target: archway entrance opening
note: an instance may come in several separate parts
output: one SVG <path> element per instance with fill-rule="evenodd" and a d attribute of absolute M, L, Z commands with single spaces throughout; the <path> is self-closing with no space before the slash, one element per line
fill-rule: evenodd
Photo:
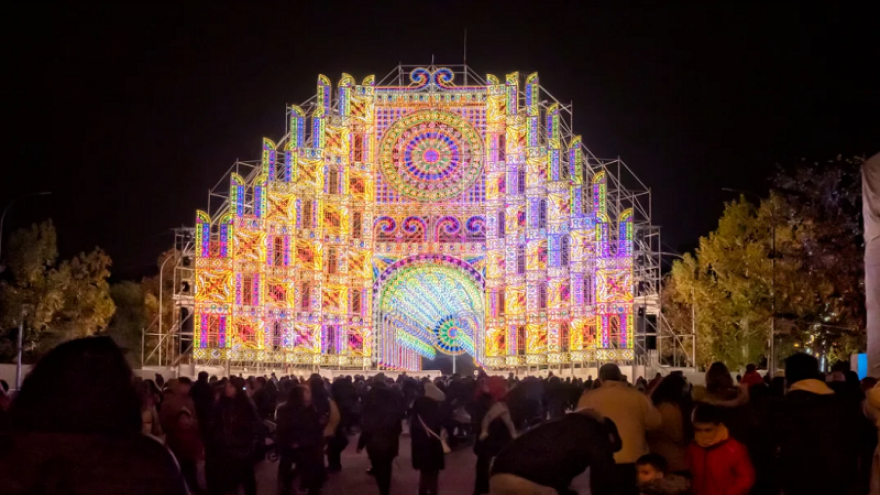
<path fill-rule="evenodd" d="M 484 334 L 484 282 L 481 274 L 465 261 L 445 255 L 420 255 L 401 260 L 388 267 L 374 284 L 374 299 L 376 306 L 374 352 L 379 366 L 394 369 L 421 370 L 421 359 L 434 360 L 438 355 L 461 356 L 468 353 L 477 363 L 482 362 Z"/>

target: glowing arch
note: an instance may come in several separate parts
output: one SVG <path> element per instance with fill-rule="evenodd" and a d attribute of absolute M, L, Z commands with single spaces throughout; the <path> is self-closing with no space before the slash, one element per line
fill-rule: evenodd
<path fill-rule="evenodd" d="M 397 261 L 382 272 L 374 284 L 374 322 L 379 339 L 377 357 L 380 363 L 389 361 L 383 354 L 396 352 L 400 346 L 423 357 L 433 358 L 436 352 L 454 355 L 470 353 L 478 362 L 482 361 L 484 334 L 484 293 L 485 283 L 482 274 L 465 261 L 451 256 L 436 254 L 414 256 Z"/>

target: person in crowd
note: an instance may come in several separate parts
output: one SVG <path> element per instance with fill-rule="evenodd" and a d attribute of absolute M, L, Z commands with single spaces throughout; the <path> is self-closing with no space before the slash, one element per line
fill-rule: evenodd
<path fill-rule="evenodd" d="M 684 476 L 669 474 L 667 461 L 663 456 L 656 454 L 647 454 L 642 456 L 636 461 L 638 486 L 640 495 L 688 495 L 690 492 L 690 484 Z"/>
<path fill-rule="evenodd" d="M 232 377 L 226 383 L 219 399 L 212 410 L 209 427 L 211 431 L 209 443 L 206 450 L 206 469 L 212 479 L 208 480 L 209 492 L 219 494 L 235 492 L 239 486 L 243 487 L 246 495 L 256 495 L 256 483 L 254 469 L 255 440 L 264 427 L 253 403 L 247 395 L 245 381 L 239 377 Z"/>
<path fill-rule="evenodd" d="M 478 392 L 476 403 L 474 419 L 477 426 L 477 438 L 474 445 L 474 452 L 477 456 L 474 494 L 479 495 L 489 493 L 489 478 L 491 462 L 511 441 L 517 438 L 517 432 L 506 402 L 507 390 L 507 385 L 504 378 L 493 376 L 486 378 Z"/>
<path fill-rule="evenodd" d="M 173 456 L 162 444 L 142 434 L 141 401 L 124 354 L 110 337 L 91 337 L 65 342 L 50 350 L 36 365 L 26 378 L 10 409 L 10 432 L 0 442 L 0 492 L 13 494 L 68 493 L 101 495 L 106 494 L 135 493 L 150 495 L 187 495 L 187 489 Z"/>
<path fill-rule="evenodd" d="M 700 404 L 695 409 L 693 415 L 694 439 L 688 449 L 688 455 L 694 495 L 747 495 L 755 483 L 756 475 L 745 446 L 731 437 L 723 421 L 724 414 L 720 407 L 707 404 Z"/>
<path fill-rule="evenodd" d="M 652 395 L 657 386 L 662 382 L 663 378 L 661 373 L 657 372 L 653 378 L 652 378 L 648 384 L 647 391 L 648 395 Z"/>
<path fill-rule="evenodd" d="M 880 443 L 880 385 L 875 382 L 874 387 L 866 391 L 866 398 L 864 406 L 864 412 L 866 416 L 875 426 L 874 436 L 875 442 Z M 865 468 L 870 470 L 869 489 L 870 495 L 880 495 L 880 445 L 875 450 L 873 457 Z"/>
<path fill-rule="evenodd" d="M 363 403 L 362 429 L 356 451 L 360 452 L 365 448 L 372 464 L 372 470 L 379 488 L 380 495 L 389 495 L 391 482 L 392 464 L 399 452 L 399 437 L 402 430 L 401 425 L 405 412 L 402 394 L 387 384 L 384 374 L 380 373 L 373 378 L 372 387 L 366 394 Z"/>
<path fill-rule="evenodd" d="M 430 381 L 425 381 L 424 386 L 424 395 L 415 399 L 413 404 L 410 430 L 412 467 L 420 472 L 419 483 L 419 495 L 434 495 L 438 494 L 439 472 L 445 468 L 445 453 L 444 442 L 440 435 L 443 419 L 441 415 L 441 405 L 445 400 L 445 394 Z"/>
<path fill-rule="evenodd" d="M 687 385 L 683 377 L 676 375 L 670 375 L 655 386 L 651 398 L 661 417 L 661 423 L 659 427 L 647 433 L 648 442 L 651 452 L 662 456 L 667 467 L 670 472 L 681 475 L 686 473 L 688 469 L 686 454 L 687 447 L 694 436 L 690 419 L 693 406 L 690 395 L 687 391 Z"/>
<path fill-rule="evenodd" d="M 622 448 L 614 454 L 615 464 L 611 469 L 596 472 L 591 475 L 595 478 L 608 478 L 603 482 L 611 484 L 619 495 L 632 495 L 637 494 L 635 461 L 649 451 L 646 435 L 647 431 L 660 427 L 662 423 L 662 417 L 646 395 L 633 388 L 628 387 L 618 366 L 611 362 L 600 367 L 599 378 L 602 384 L 600 388 L 585 393 L 579 402 L 578 409 L 592 409 L 614 422 L 622 439 Z"/>
<path fill-rule="evenodd" d="M 594 380 L 592 376 L 593 375 L 588 375 L 587 379 L 584 383 L 584 387 L 583 387 L 585 391 L 592 390 L 594 385 Z"/>
<path fill-rule="evenodd" d="M 693 398 L 695 402 L 705 403 L 729 408 L 733 408 L 747 403 L 748 397 L 743 388 L 737 386 L 729 370 L 725 364 L 721 362 L 714 362 L 705 373 L 705 386 L 695 386 L 693 392 Z"/>
<path fill-rule="evenodd" d="M 607 471 L 614 465 L 613 455 L 620 447 L 620 438 L 612 421 L 591 410 L 581 410 L 576 413 L 566 415 L 561 419 L 548 422 L 533 429 L 515 440 L 498 454 L 492 466 L 490 485 L 492 495 L 522 495 L 526 494 L 543 495 L 577 495 L 570 488 L 573 479 L 589 467 L 592 473 Z M 591 476 L 591 495 L 609 495 L 617 493 L 607 478 Z"/>
<path fill-rule="evenodd" d="M 755 466 L 758 470 L 758 477 L 762 486 L 770 478 L 775 475 L 772 471 L 773 445 L 769 440 L 770 435 L 762 431 L 755 408 L 749 402 L 748 389 L 744 386 L 736 386 L 729 370 L 725 364 L 720 362 L 714 362 L 705 373 L 705 386 L 695 386 L 693 392 L 693 399 L 696 404 L 711 404 L 719 407 L 726 427 L 733 438 L 746 446 L 752 459 L 759 461 Z"/>
<path fill-rule="evenodd" d="M 358 415 L 357 410 L 359 408 L 357 391 L 350 376 L 335 378 L 331 388 L 331 396 L 336 403 L 340 414 L 340 427 L 344 437 L 351 434 Z"/>
<path fill-rule="evenodd" d="M 636 388 L 640 391 L 644 393 L 647 393 L 648 389 L 648 382 L 644 377 L 640 376 L 636 380 L 635 384 Z"/>
<path fill-rule="evenodd" d="M 12 399 L 9 393 L 9 388 L 8 383 L 4 380 L 0 379 L 0 433 L 5 433 L 9 428 L 9 410 L 11 406 Z"/>
<path fill-rule="evenodd" d="M 276 410 L 277 389 L 273 383 L 269 381 L 264 377 L 260 376 L 253 381 L 254 387 L 252 398 L 259 414 L 264 420 L 273 418 Z"/>
<path fill-rule="evenodd" d="M 167 445 L 176 458 L 190 491 L 195 491 L 199 489 L 197 478 L 197 464 L 203 459 L 204 451 L 198 428 L 193 413 L 184 408 L 180 411 L 168 434 Z"/>
<path fill-rule="evenodd" d="M 186 377 L 182 377 L 169 381 L 170 388 L 164 395 L 161 406 L 159 410 L 159 418 L 163 429 L 166 433 L 173 429 L 180 411 L 185 409 L 191 412 L 196 410 L 194 402 L 190 396 L 190 392 L 192 385 L 192 381 Z"/>
<path fill-rule="evenodd" d="M 159 373 L 155 373 L 154 378 L 155 376 L 155 378 L 154 382 L 160 391 L 164 390 L 165 384 L 165 380 L 163 375 Z"/>
<path fill-rule="evenodd" d="M 741 385 L 748 389 L 753 386 L 763 383 L 763 377 L 758 373 L 756 364 L 748 364 L 746 367 L 746 373 L 742 377 L 740 384 Z"/>
<path fill-rule="evenodd" d="M 311 392 L 313 404 L 318 413 L 322 429 L 322 453 L 326 445 L 331 469 L 335 471 L 341 470 L 341 452 L 347 444 L 347 440 L 342 444 L 338 439 L 338 429 L 340 422 L 340 414 L 335 401 L 331 398 L 324 380 L 319 374 L 312 374 L 307 382 Z M 323 460 L 320 465 L 321 477 L 325 476 Z"/>
<path fill-rule="evenodd" d="M 850 402 L 840 397 L 821 379 L 817 358 L 806 354 L 794 354 L 785 360 L 785 377 L 789 388 L 778 411 L 773 430 L 778 439 L 779 455 L 779 480 L 786 495 L 822 493 L 830 495 L 848 493 L 855 474 L 856 428 L 860 411 L 853 408 Z"/>
<path fill-rule="evenodd" d="M 194 411 L 198 425 L 207 425 L 208 423 L 211 409 L 214 403 L 214 396 L 213 387 L 209 381 L 207 372 L 202 371 L 198 373 L 197 379 L 190 389 L 190 395 L 195 409 Z M 199 428 L 204 444 L 206 441 L 207 427 Z"/>
<path fill-rule="evenodd" d="M 136 380 L 135 384 L 141 403 L 142 433 L 153 437 L 164 442 L 164 434 L 156 407 L 155 396 L 149 382 L 142 380 Z"/>
<path fill-rule="evenodd" d="M 323 427 L 318 410 L 314 406 L 310 386 L 298 385 L 290 390 L 286 401 L 277 408 L 277 444 L 280 456 L 278 475 L 279 495 L 290 495 L 295 477 L 300 476 L 302 486 L 306 488 L 309 495 L 317 495 L 320 491 L 324 481 L 323 456 L 322 450 L 323 442 Z M 296 472 L 291 470 L 295 464 Z"/>
<path fill-rule="evenodd" d="M 568 401 L 567 387 L 559 377 L 553 376 L 547 380 L 547 386 L 545 387 L 546 395 L 546 409 L 551 420 L 561 418 L 566 412 Z"/>

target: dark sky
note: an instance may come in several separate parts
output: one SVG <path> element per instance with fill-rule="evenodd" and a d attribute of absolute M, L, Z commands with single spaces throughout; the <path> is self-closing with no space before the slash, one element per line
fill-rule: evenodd
<path fill-rule="evenodd" d="M 671 250 L 689 247 L 715 226 L 730 187 L 765 193 L 774 165 L 880 151 L 880 44 L 875 12 L 867 12 L 867 2 L 606 2 L 537 3 L 464 1 L 389 2 L 377 1 L 340 3 L 295 1 L 230 7 L 217 2 L 200 2 L 37 5 L 3 6 L 5 140 L 0 198 L 2 205 L 21 192 L 50 190 L 52 197 L 23 200 L 7 216 L 6 232 L 44 217 L 54 218 L 64 256 L 99 245 L 113 257 L 115 277 L 137 277 L 148 271 L 161 251 L 170 245 L 169 228 L 193 223 L 195 209 L 206 206 L 206 194 L 236 158 L 258 159 L 261 136 L 278 139 L 284 134 L 285 104 L 303 102 L 314 93 L 317 74 L 324 73 L 336 83 L 341 74 L 385 76 L 396 64 L 461 63 L 463 29 L 468 29 L 468 62 L 477 73 L 540 72 L 542 85 L 561 101 L 574 101 L 575 128 L 596 156 L 621 156 L 654 192 L 654 221 L 663 227 L 664 242 Z"/>

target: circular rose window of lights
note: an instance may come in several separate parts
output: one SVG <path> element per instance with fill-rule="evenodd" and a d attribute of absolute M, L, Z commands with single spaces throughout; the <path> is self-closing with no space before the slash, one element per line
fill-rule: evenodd
<path fill-rule="evenodd" d="M 387 129 L 379 148 L 380 167 L 385 180 L 401 195 L 421 201 L 440 201 L 460 195 L 474 183 L 482 172 L 483 160 L 482 138 L 469 122 L 454 114 L 437 110 L 422 110 L 404 116 Z"/>

